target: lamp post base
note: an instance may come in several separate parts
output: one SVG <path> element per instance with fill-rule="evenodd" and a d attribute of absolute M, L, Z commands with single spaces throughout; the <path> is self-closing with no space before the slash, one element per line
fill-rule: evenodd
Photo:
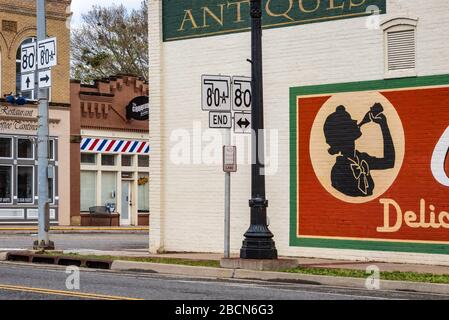
<path fill-rule="evenodd" d="M 258 259 L 271 260 L 278 259 L 278 255 L 277 250 L 275 246 L 275 242 L 271 239 L 248 239 L 248 238 L 243 241 L 243 245 L 241 249 L 240 254 L 241 259 Z"/>

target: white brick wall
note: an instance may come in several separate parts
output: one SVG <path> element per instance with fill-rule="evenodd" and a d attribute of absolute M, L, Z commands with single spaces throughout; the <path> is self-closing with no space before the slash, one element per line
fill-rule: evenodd
<path fill-rule="evenodd" d="M 251 75 L 250 65 L 246 60 L 250 55 L 250 33 L 243 33 L 161 43 L 161 1 L 150 0 L 150 90 L 151 120 L 150 129 L 152 153 L 151 164 L 151 197 L 150 245 L 152 252 L 161 249 L 170 251 L 223 252 L 223 216 L 224 178 L 220 165 L 175 165 L 170 158 L 171 148 L 176 144 L 169 140 L 174 130 L 184 129 L 193 134 L 194 122 L 201 122 L 202 130 L 208 130 L 208 115 L 200 110 L 201 95 L 200 80 L 202 74 Z M 289 88 L 298 86 L 384 79 L 384 61 L 383 34 L 381 30 L 370 30 L 366 28 L 366 18 L 351 19 L 266 30 L 263 34 L 265 121 L 266 129 L 279 129 L 279 169 L 277 174 L 267 177 L 267 196 L 270 202 L 268 213 L 278 250 L 281 255 L 302 256 L 310 255 L 333 256 L 337 250 L 303 249 L 289 246 Z M 382 21 L 398 16 L 418 19 L 418 76 L 449 74 L 449 47 L 445 38 L 449 31 L 449 2 L 439 0 L 391 0 L 387 2 L 388 14 L 381 17 Z M 236 254 L 239 250 L 244 233 L 249 225 L 250 169 L 249 165 L 240 165 L 238 173 L 232 176 L 232 239 L 231 248 Z M 362 253 L 354 251 L 342 251 L 338 256 L 345 255 L 349 258 L 360 257 Z"/>

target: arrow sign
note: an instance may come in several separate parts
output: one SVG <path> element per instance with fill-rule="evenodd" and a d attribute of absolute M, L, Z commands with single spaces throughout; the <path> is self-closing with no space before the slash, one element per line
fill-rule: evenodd
<path fill-rule="evenodd" d="M 251 124 L 251 113 L 235 113 L 234 116 L 234 132 L 237 134 L 250 134 L 252 129 Z"/>
<path fill-rule="evenodd" d="M 242 129 L 245 129 L 249 127 L 250 123 L 248 120 L 249 119 L 244 118 L 243 120 L 242 118 L 237 122 L 238 126 Z"/>
<path fill-rule="evenodd" d="M 50 70 L 46 70 L 44 71 L 39 71 L 39 88 L 47 88 L 51 87 L 52 83 L 51 75 L 51 71 Z"/>
<path fill-rule="evenodd" d="M 22 74 L 21 77 L 21 90 L 22 92 L 35 90 L 34 89 L 35 83 L 35 75 L 34 73 L 31 73 L 27 74 Z"/>

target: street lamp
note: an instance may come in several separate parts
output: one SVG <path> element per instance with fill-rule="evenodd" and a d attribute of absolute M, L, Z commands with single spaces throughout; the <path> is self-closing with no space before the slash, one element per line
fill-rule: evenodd
<path fill-rule="evenodd" d="M 251 0 L 250 7 L 251 22 L 252 54 L 252 93 L 253 97 L 252 108 L 252 151 L 252 198 L 249 202 L 251 210 L 251 224 L 248 230 L 245 234 L 245 238 L 240 254 L 241 259 L 277 259 L 277 251 L 273 239 L 273 235 L 269 229 L 267 223 L 267 212 L 268 202 L 265 191 L 265 176 L 264 167 L 265 163 L 263 101 L 263 84 L 262 61 L 262 28 L 261 23 L 262 17 L 261 0 Z"/>

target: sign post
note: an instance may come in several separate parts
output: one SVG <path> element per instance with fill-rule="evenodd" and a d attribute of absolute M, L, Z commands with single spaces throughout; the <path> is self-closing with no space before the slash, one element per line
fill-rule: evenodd
<path fill-rule="evenodd" d="M 39 105 L 38 112 L 38 207 L 38 239 L 34 244 L 34 250 L 50 250 L 54 249 L 54 243 L 49 240 L 50 219 L 49 210 L 50 203 L 48 185 L 48 181 L 49 177 L 48 172 L 49 163 L 48 156 L 49 125 L 48 121 L 49 117 L 48 105 L 49 97 L 49 87 L 48 82 L 50 82 L 51 76 L 49 70 L 42 71 L 56 65 L 57 58 L 56 51 L 56 39 L 46 39 L 46 0 L 37 0 L 37 26 L 38 44 L 36 49 L 37 53 L 36 83 L 37 85 Z"/>

